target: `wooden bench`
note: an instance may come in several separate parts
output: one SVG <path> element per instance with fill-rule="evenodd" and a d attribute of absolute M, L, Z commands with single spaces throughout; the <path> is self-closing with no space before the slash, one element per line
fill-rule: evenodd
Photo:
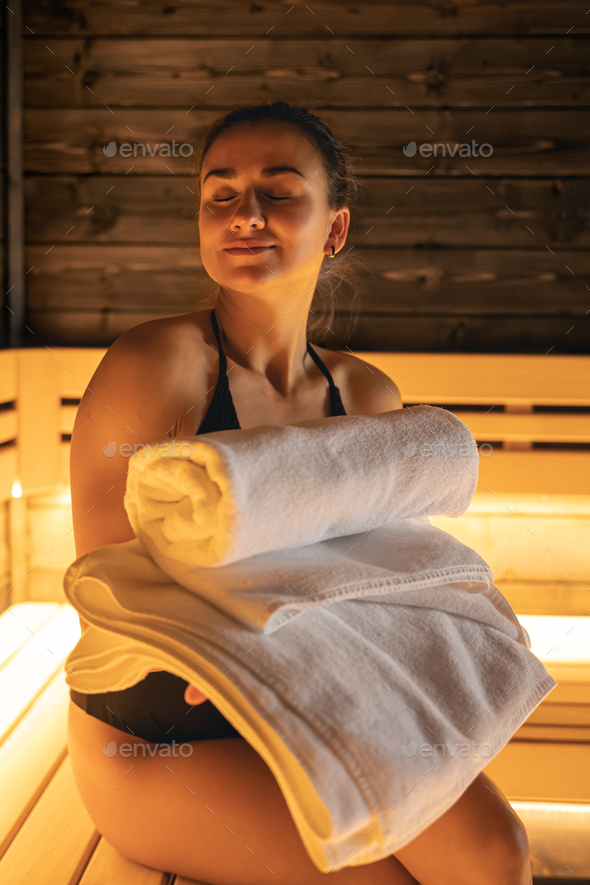
<path fill-rule="evenodd" d="M 69 694 L 65 680 L 64 661 L 80 634 L 78 616 L 68 605 L 25 603 L 9 608 L 0 618 L 0 796 L 0 881 L 14 885 L 33 882 L 39 885 L 168 885 L 173 878 L 170 874 L 150 869 L 129 861 L 99 836 L 77 791 L 67 753 L 66 729 Z"/>
<path fill-rule="evenodd" d="M 0 809 L 0 881 L 16 885 L 21 882 L 54 885 L 171 885 L 173 876 L 130 862 L 98 835 L 77 791 L 67 754 L 66 723 L 69 698 L 63 670 L 64 659 L 79 637 L 78 617 L 68 605 L 25 603 L 11 607 L 0 618 L 0 712 L 0 794 L 4 797 Z M 527 825 L 536 875 L 590 876 L 590 848 L 586 837 L 590 824 L 590 744 L 569 744 L 568 756 L 557 755 L 551 743 L 526 744 L 524 753 L 518 749 L 501 761 L 511 743 L 485 768 L 510 798 L 512 806 Z M 544 643 L 542 624 L 528 621 L 534 643 Z M 577 666 L 563 659 L 554 661 L 563 678 Z M 510 787 L 518 780 L 517 799 L 513 800 Z M 177 877 L 175 885 L 191 885 L 188 881 Z M 586 686 L 590 681 L 590 674 L 586 671 Z"/>

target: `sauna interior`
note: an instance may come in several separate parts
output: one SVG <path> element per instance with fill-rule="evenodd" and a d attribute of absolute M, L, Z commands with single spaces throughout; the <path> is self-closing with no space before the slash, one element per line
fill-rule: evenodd
<path fill-rule="evenodd" d="M 580 2 L 398 2 L 320 5 L 224 2 L 222 10 L 198 0 L 176 5 L 78 1 L 59 3 L 18 2 L 2 12 L 2 275 L 4 296 L 0 358 L 0 854 L 0 881 L 52 885 L 182 885 L 182 879 L 129 862 L 97 834 L 75 788 L 67 754 L 65 659 L 80 635 L 77 617 L 64 599 L 62 575 L 75 558 L 69 486 L 70 441 L 78 404 L 107 347 L 124 331 L 147 320 L 213 306 L 211 284 L 200 262 L 191 193 L 192 158 L 107 155 L 103 146 L 130 140 L 156 143 L 174 129 L 177 139 L 196 145 L 207 124 L 235 102 L 280 98 L 315 109 L 362 158 L 363 198 L 346 244 L 366 259 L 372 275 L 363 285 L 361 317 L 348 340 L 345 303 L 336 317 L 332 342 L 394 378 L 406 405 L 427 403 L 451 409 L 470 429 L 479 446 L 479 487 L 467 512 L 458 518 L 432 517 L 432 522 L 480 552 L 532 639 L 532 648 L 558 684 L 486 768 L 527 826 L 535 883 L 590 882 L 590 215 L 589 15 Z M 403 153 L 409 143 L 467 141 L 471 131 L 493 147 L 493 155 L 464 158 Z"/>

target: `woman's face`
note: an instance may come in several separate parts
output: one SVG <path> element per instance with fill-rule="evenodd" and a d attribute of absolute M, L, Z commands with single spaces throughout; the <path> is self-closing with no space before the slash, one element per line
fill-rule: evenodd
<path fill-rule="evenodd" d="M 315 285 L 329 235 L 337 250 L 344 244 L 350 218 L 349 209 L 330 210 L 327 203 L 327 181 L 319 156 L 309 142 L 293 126 L 275 121 L 236 124 L 217 138 L 205 156 L 201 173 L 201 199 L 199 221 L 201 259 L 209 276 L 227 290 L 256 292 L 262 288 L 283 291 L 286 286 L 296 295 L 302 295 Z M 256 240 L 270 247 L 258 249 L 239 240 Z M 290 167 L 295 171 L 279 171 L 283 167 Z"/>

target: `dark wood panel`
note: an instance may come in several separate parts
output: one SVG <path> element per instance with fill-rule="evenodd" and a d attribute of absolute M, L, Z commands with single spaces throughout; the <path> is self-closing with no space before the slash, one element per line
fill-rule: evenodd
<path fill-rule="evenodd" d="M 590 180 L 559 180 L 432 178 L 428 176 L 409 184 L 406 180 L 378 178 L 362 180 L 362 200 L 354 213 L 346 247 L 435 245 L 495 247 L 539 247 L 563 244 L 570 248 L 587 248 L 590 243 Z M 63 243 L 68 242 L 194 244 L 198 238 L 198 226 L 195 217 L 195 198 L 184 177 L 140 176 L 33 176 L 27 178 L 27 237 L 29 242 Z"/>
<path fill-rule="evenodd" d="M 6 170 L 6 115 L 2 112 L 0 116 L 0 226 L 0 335 L 0 349 L 9 345 L 9 312 L 6 307 L 6 292 L 8 288 L 6 272 L 6 228 L 5 224 L 6 206 L 6 192 L 5 188 Z M 6 30 L 4 18 L 7 12 L 5 7 L 0 12 L 0 55 L 4 60 L 6 56 Z M 0 66 L 0 108 L 6 108 L 6 80 L 5 76 L 6 66 L 3 62 Z"/>
<path fill-rule="evenodd" d="M 581 317 L 590 309 L 590 254 L 586 252 L 561 252 L 512 250 L 388 249 L 359 250 L 358 254 L 364 263 L 365 275 L 361 285 L 364 309 L 384 313 L 444 313 L 461 315 L 522 316 L 538 314 Z M 46 246 L 29 246 L 27 251 L 28 283 L 28 304 L 31 309 L 94 309 L 136 311 L 193 310 L 195 304 L 215 291 L 216 285 L 203 269 L 197 249 L 186 247 L 126 246 L 98 245 L 58 246 L 48 252 Z M 347 304 L 344 298 L 340 305 L 346 310 Z"/>
<path fill-rule="evenodd" d="M 36 0 L 25 7 L 25 23 L 36 35 L 79 34 L 122 34 L 260 36 L 272 28 L 276 35 L 329 36 L 328 26 L 337 35 L 387 36 L 445 34 L 531 34 L 562 35 L 573 25 L 578 33 L 589 33 L 590 24 L 585 16 L 588 3 L 572 0 L 541 0 L 531 3 L 514 0 L 468 3 L 463 0 L 389 2 L 389 0 L 343 4 L 337 0 L 312 3 L 311 10 L 302 2 L 296 5 L 271 0 L 249 3 L 238 0 L 176 0 L 173 5 L 166 0 L 139 0 L 130 5 L 117 0 L 80 0 L 57 3 L 53 0 Z"/>
<path fill-rule="evenodd" d="M 65 242 L 87 242 L 185 244 L 195 243 L 198 236 L 198 227 L 196 217 L 195 186 L 191 179 L 181 175 L 167 177 L 152 175 L 113 176 L 104 174 L 90 176 L 34 175 L 27 177 L 27 240 L 52 243 Z"/>
<path fill-rule="evenodd" d="M 4 294 L 8 288 L 7 284 L 6 265 L 6 244 L 3 240 L 0 244 L 0 281 L 1 291 L 3 294 L 0 300 L 0 307 L 1 311 L 0 320 L 0 348 L 9 347 L 9 313 L 5 306 L 6 299 Z"/>
<path fill-rule="evenodd" d="M 16 347 L 21 346 L 25 312 L 26 286 L 24 263 L 24 173 L 23 150 L 23 83 L 22 79 L 23 57 L 23 3 L 18 3 L 13 11 L 6 5 L 5 20 L 5 42 L 2 62 L 6 86 L 6 91 L 1 111 L 5 124 L 6 170 L 6 196 L 4 209 L 6 216 L 6 259 L 4 296 L 8 318 L 8 339 L 11 346 Z"/>
<path fill-rule="evenodd" d="M 483 317 L 444 315 L 420 316 L 389 316 L 367 314 L 359 320 L 348 346 L 353 350 L 424 352 L 464 352 L 554 354 L 589 354 L 590 320 L 587 316 L 573 320 L 542 316 L 518 317 L 511 316 Z M 342 348 L 348 334 L 345 316 L 336 331 L 337 348 Z"/>
<path fill-rule="evenodd" d="M 562 316 L 585 316 L 590 307 L 590 256 L 585 252 L 558 251 L 552 254 L 547 250 L 531 251 L 520 250 L 404 249 L 399 250 L 375 249 L 358 253 L 369 263 L 371 275 L 363 293 L 363 308 L 376 312 L 455 313 L 459 315 L 519 316 L 540 314 Z"/>
<path fill-rule="evenodd" d="M 135 311 L 152 310 L 163 312 L 176 309 L 187 312 L 193 309 L 192 304 L 215 290 L 216 285 L 203 270 L 198 249 L 193 247 L 124 246 L 96 245 L 67 246 L 57 245 L 49 251 L 47 246 L 29 246 L 27 252 L 27 267 L 33 267 L 28 276 L 28 305 L 33 308 L 96 308 L 105 310 L 118 309 Z"/>
<path fill-rule="evenodd" d="M 72 311 L 55 309 L 47 310 L 30 308 L 27 314 L 25 345 L 30 346 L 109 346 L 113 341 L 127 330 L 150 320 L 189 312 L 187 311 L 156 311 L 152 312 L 142 311 L 132 312 L 105 310 Z"/>
<path fill-rule="evenodd" d="M 494 109 L 489 112 L 467 109 L 416 110 L 379 108 L 372 110 L 321 110 L 320 115 L 342 140 L 358 150 L 363 162 L 358 171 L 365 175 L 435 176 L 439 174 L 469 177 L 475 175 L 541 176 L 587 175 L 590 167 L 590 113 L 584 109 L 526 110 Z M 190 174 L 195 168 L 195 157 L 159 156 L 156 145 L 171 143 L 162 133 L 173 133 L 177 144 L 187 143 L 196 147 L 206 128 L 219 114 L 215 111 L 157 110 L 153 111 L 130 109 L 115 114 L 96 109 L 27 109 L 25 113 L 26 141 L 25 145 L 26 171 L 30 173 L 78 173 L 99 172 L 107 174 Z M 493 154 L 489 157 L 438 157 L 404 156 L 403 147 L 411 142 L 464 143 L 474 141 L 492 144 Z M 117 146 L 132 140 L 137 144 L 148 143 L 155 156 L 142 156 L 143 148 L 137 148 L 137 157 L 105 156 L 103 148 L 114 140 Z"/>
<path fill-rule="evenodd" d="M 277 97 L 313 108 L 359 156 L 362 196 L 347 244 L 364 262 L 363 313 L 351 337 L 347 325 L 346 290 L 342 291 L 331 345 L 361 349 L 554 353 L 590 352 L 590 260 L 587 256 L 590 209 L 590 82 L 588 75 L 590 21 L 586 3 L 566 0 L 440 0 L 302 3 L 181 0 L 172 4 L 155 0 L 38 0 L 25 5 L 25 139 L 27 219 L 27 344 L 108 344 L 126 329 L 150 318 L 192 311 L 213 304 L 215 285 L 201 266 L 195 213 L 195 156 L 106 156 L 102 148 L 110 143 L 189 144 L 195 151 L 206 126 L 229 106 Z M 402 148 L 412 142 L 456 145 L 473 141 L 492 145 L 492 156 L 405 156 Z"/>
<path fill-rule="evenodd" d="M 420 315 L 365 314 L 359 320 L 351 336 L 349 320 L 346 315 L 337 318 L 332 328 L 335 333 L 330 339 L 330 346 L 337 350 L 348 347 L 353 351 L 468 352 L 552 354 L 589 354 L 590 320 L 587 316 L 573 321 L 552 316 L 518 317 L 510 316 L 494 318 L 438 314 Z M 26 325 L 37 333 L 25 342 L 33 345 L 108 346 L 122 333 L 140 323 L 159 317 L 172 315 L 176 312 L 73 311 L 30 309 Z M 211 302 L 203 302 L 198 309 L 211 306 Z"/>
<path fill-rule="evenodd" d="M 300 104 L 313 105 L 321 95 L 322 106 L 355 107 L 384 106 L 411 107 L 441 105 L 491 107 L 590 105 L 590 82 L 588 78 L 589 39 L 560 38 L 547 56 L 547 38 L 519 39 L 407 40 L 309 40 L 275 39 L 272 30 L 265 40 L 189 39 L 98 39 L 90 41 L 53 38 L 50 53 L 43 40 L 25 41 L 25 107 L 179 107 L 221 107 L 292 94 Z"/>

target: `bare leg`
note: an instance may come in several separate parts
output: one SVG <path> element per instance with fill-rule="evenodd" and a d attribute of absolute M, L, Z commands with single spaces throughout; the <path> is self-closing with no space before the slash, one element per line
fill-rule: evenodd
<path fill-rule="evenodd" d="M 192 742 L 193 755 L 173 758 L 154 756 L 124 758 L 118 752 L 110 759 L 102 751 L 113 739 L 117 744 L 140 741 L 92 717 L 71 704 L 69 720 L 70 755 L 78 788 L 97 828 L 108 841 L 129 858 L 152 867 L 218 885 L 261 885 L 266 881 L 282 885 L 310 885 L 327 881 L 309 859 L 272 772 L 245 740 L 236 738 Z M 329 880 L 344 885 L 419 885 L 399 860 L 392 856 L 377 862 L 345 869 L 330 874 Z"/>
<path fill-rule="evenodd" d="M 499 787 L 482 771 L 453 806 L 418 836 L 400 850 L 394 854 L 422 885 L 532 885 L 526 830 Z"/>

